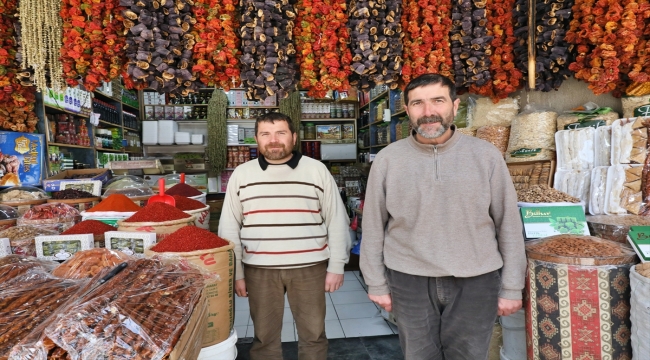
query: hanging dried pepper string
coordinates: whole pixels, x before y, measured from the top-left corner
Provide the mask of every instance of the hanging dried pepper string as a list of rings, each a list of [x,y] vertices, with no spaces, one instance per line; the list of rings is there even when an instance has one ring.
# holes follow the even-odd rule
[[[404,49],[404,62],[402,70],[402,83],[406,84],[416,77],[426,73],[434,73],[453,78],[451,49],[449,35],[452,26],[451,13],[451,0],[434,1],[420,0],[405,0],[403,4],[403,14],[401,19],[402,27],[405,31],[405,35],[403,39]]]
[[[239,27],[239,20],[235,5],[233,0],[196,0],[193,9],[197,22],[194,26],[193,34],[195,35],[196,42],[194,46],[194,56],[195,64],[192,69],[204,85],[211,87],[220,87],[227,91],[232,87],[237,87],[241,85],[239,59],[242,55],[240,50],[241,40],[236,32]]]
[[[623,3],[624,7],[624,11],[622,15],[621,26],[617,32],[617,46],[621,53],[621,67],[620,65],[621,78],[613,95],[620,96],[629,92],[629,94],[636,94],[641,87],[647,88],[641,91],[645,94],[650,91],[650,76],[647,71],[643,71],[643,66],[648,60],[647,45],[648,35],[650,35],[650,27],[645,25],[650,17],[650,3],[646,0],[628,0]]]
[[[17,6],[18,4],[16,0],[0,0],[0,118],[3,119],[0,125],[3,129],[8,130],[24,132],[34,132],[38,119],[33,111],[35,99],[35,88],[32,86],[23,86],[17,76],[20,71],[20,65],[17,61],[16,57],[17,53],[16,48],[16,35],[15,31]]]
[[[76,86],[81,81],[88,91],[92,91],[104,81],[108,82],[118,77],[125,60],[123,49],[125,42],[122,12],[125,8],[119,6],[119,0],[109,0],[98,2],[91,0],[63,0],[60,14],[63,21],[63,45],[60,58],[66,83],[71,86]]]

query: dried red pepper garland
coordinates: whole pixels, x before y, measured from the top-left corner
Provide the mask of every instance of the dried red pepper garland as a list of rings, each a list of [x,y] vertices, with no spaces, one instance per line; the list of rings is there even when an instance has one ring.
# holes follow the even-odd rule
[[[192,70],[205,85],[220,87],[227,91],[232,87],[241,86],[239,59],[242,55],[240,49],[241,41],[236,32],[239,27],[239,22],[234,0],[196,0],[193,9],[197,22],[194,26],[193,32],[196,41],[193,56],[195,63]]]
[[[94,1],[90,0],[63,0],[60,14],[63,20],[63,45],[60,59],[63,64],[64,77],[68,85],[73,86],[77,85],[80,79],[87,90],[92,91],[104,81],[109,81],[118,77],[125,61],[124,48],[125,42],[122,10],[127,9],[119,5],[119,0]]]
[[[451,14],[452,8],[451,0],[432,1],[422,0],[404,0],[403,11],[401,22],[405,35],[403,40],[404,48],[404,62],[402,70],[402,80],[405,85],[416,77],[426,73],[434,73],[453,78],[451,46],[449,37],[452,24]]]
[[[627,0],[623,2],[624,7],[624,11],[622,16],[621,25],[617,31],[617,48],[620,48],[621,56],[621,67],[620,65],[621,78],[615,92],[615,96],[621,96],[629,91],[632,92],[636,88],[645,83],[650,83],[650,75],[647,68],[645,72],[642,65],[648,62],[648,48],[647,40],[650,39],[650,26],[646,26],[646,22],[650,19],[650,3],[646,0]],[[650,89],[646,89],[642,91],[647,94]]]
[[[6,130],[25,132],[34,132],[38,119],[33,111],[35,99],[35,86],[23,86],[18,75],[20,71],[20,65],[16,60],[15,26],[17,22],[15,15],[17,11],[17,0],[0,0],[0,111],[1,127]]]
[[[153,246],[150,250],[156,252],[187,252],[219,248],[229,245],[229,242],[223,239],[209,231],[193,226],[185,226],[167,236],[157,244]]]

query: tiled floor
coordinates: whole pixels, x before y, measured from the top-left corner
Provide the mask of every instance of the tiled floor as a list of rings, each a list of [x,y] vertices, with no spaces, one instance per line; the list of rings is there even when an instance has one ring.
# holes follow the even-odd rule
[[[358,271],[349,271],[345,273],[343,286],[336,292],[326,295],[326,334],[328,339],[361,337],[397,334],[397,328],[383,319],[377,306],[368,299],[363,280]],[[236,297],[235,302],[235,328],[240,338],[253,337],[254,331],[252,320],[250,319],[248,299]],[[288,302],[285,297],[285,311],[282,330],[282,342],[292,342],[297,341],[297,333]]]

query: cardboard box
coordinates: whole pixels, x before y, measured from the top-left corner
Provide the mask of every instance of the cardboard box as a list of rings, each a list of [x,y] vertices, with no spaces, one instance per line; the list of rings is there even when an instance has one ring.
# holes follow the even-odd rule
[[[520,211],[524,229],[524,235],[526,239],[534,239],[563,234],[584,235],[588,236],[590,235],[585,216],[585,212],[582,206],[541,206],[537,207],[521,207]]]
[[[4,155],[0,163],[2,166],[0,172],[0,186],[4,186],[29,185],[34,186],[40,184],[44,176],[45,167],[43,166],[45,159],[45,139],[43,134],[35,134],[0,131],[0,153]]]
[[[98,197],[101,196],[102,182],[98,180],[76,181],[69,181],[61,181],[59,185],[60,191],[64,190],[71,189],[88,192]]]
[[[12,253],[10,244],[10,240],[7,238],[0,238],[0,258],[4,256],[11,255]]]
[[[643,263],[650,261],[650,226],[631,226],[627,238],[629,243]]]
[[[81,235],[69,235],[47,236],[39,236],[35,237],[36,251],[37,257],[48,260],[65,260],[73,256],[76,252],[91,249],[94,247],[94,234],[83,234]]]
[[[507,166],[511,176],[514,176],[513,173],[528,173],[532,171],[535,165],[539,163],[543,165],[548,163],[547,167],[550,166],[549,175],[546,183],[549,187],[553,187],[553,181],[556,168],[556,162],[553,160],[546,160],[542,161],[532,161],[528,162],[508,163]],[[542,180],[540,177],[540,183]],[[514,183],[514,177],[513,180]]]
[[[105,246],[107,249],[118,250],[126,254],[137,258],[141,258],[145,257],[144,250],[156,244],[156,233],[136,232],[110,231],[105,233]]]
[[[208,317],[208,298],[205,290],[204,290],[187,323],[184,330],[174,348],[168,356],[169,360],[178,360],[197,359],[202,349],[202,340],[204,332],[207,327]]]
[[[62,182],[70,183],[68,182],[82,181],[97,180],[104,184],[113,177],[112,176],[110,171],[103,169],[82,169],[78,170],[66,170],[44,180],[43,183],[43,188],[46,192],[59,191],[65,189],[60,186]],[[84,175],[84,178],[71,179],[71,177],[77,175]]]
[[[316,125],[317,139],[341,139],[341,125]]]

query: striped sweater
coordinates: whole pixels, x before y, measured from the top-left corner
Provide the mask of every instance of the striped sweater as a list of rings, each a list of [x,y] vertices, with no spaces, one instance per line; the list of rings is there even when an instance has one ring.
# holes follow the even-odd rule
[[[237,167],[230,177],[219,224],[219,236],[235,242],[236,266],[236,280],[244,278],[242,263],[250,266],[281,269],[305,267],[329,261],[327,272],[343,274],[344,265],[348,262],[351,243],[349,232],[349,220],[335,182],[328,170],[321,162],[295,153],[294,158],[286,164],[270,165],[262,158],[250,161]]]

